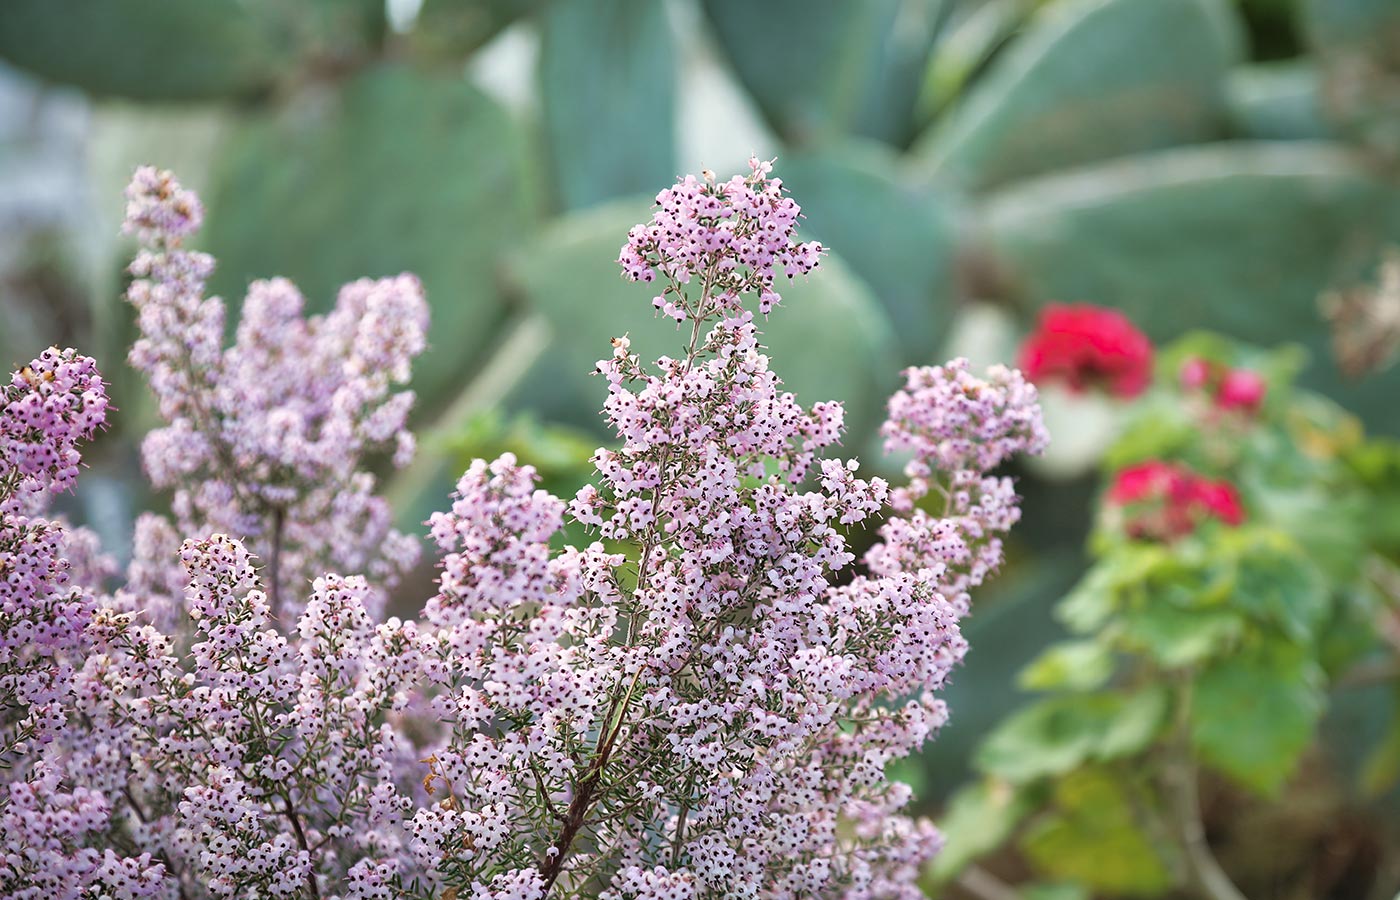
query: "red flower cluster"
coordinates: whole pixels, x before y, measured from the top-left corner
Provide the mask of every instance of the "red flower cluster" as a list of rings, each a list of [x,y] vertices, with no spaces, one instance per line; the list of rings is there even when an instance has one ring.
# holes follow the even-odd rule
[[[1267,392],[1267,384],[1261,375],[1249,369],[1235,369],[1194,356],[1183,364],[1179,374],[1182,387],[1188,390],[1205,390],[1213,395],[1215,406],[1222,410],[1239,410],[1253,414],[1261,407]]]
[[[1190,534],[1204,520],[1213,518],[1232,526],[1242,525],[1245,517],[1240,497],[1235,487],[1227,481],[1215,481],[1204,477],[1182,465],[1159,460],[1152,460],[1120,470],[1108,494],[1108,502],[1118,508],[1132,508],[1123,526],[1131,537],[1143,539],[1171,540]]]
[[[1099,387],[1119,397],[1132,398],[1143,392],[1150,382],[1153,352],[1150,340],[1119,311],[1086,304],[1048,306],[1042,313],[1037,330],[1029,336],[1021,348],[1020,367],[1034,382],[1061,379],[1073,390],[1080,391],[1090,387]]]

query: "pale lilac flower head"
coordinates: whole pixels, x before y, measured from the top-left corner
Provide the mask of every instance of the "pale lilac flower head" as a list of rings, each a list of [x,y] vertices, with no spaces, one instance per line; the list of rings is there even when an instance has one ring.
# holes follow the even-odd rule
[[[384,452],[400,467],[412,459],[413,440],[405,425],[414,394],[395,389],[409,378],[410,362],[426,347],[427,307],[420,281],[410,275],[346,284],[330,314],[307,317],[303,295],[285,278],[254,282],[248,290],[232,347],[223,348],[224,306],[203,293],[214,260],[181,246],[200,224],[199,200],[166,173],[141,168],[129,188],[127,229],[142,241],[127,298],[137,307],[141,336],[131,351],[131,363],[148,376],[168,425],[148,435],[142,453],[153,484],[175,490],[173,507],[181,531],[197,535],[218,531],[245,535],[269,567],[271,594],[288,593],[285,612],[294,617],[300,591],[325,568],[365,572],[387,587],[417,559],[417,543],[391,528],[391,514],[365,465],[365,457]]]

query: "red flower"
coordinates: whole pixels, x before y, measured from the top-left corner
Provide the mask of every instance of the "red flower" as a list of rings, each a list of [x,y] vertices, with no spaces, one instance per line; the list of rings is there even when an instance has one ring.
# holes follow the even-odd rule
[[[1267,388],[1265,381],[1258,373],[1244,369],[1235,369],[1228,372],[1221,382],[1216,395],[1216,406],[1222,409],[1238,409],[1251,412],[1257,411],[1262,404]]]
[[[1189,391],[1205,390],[1212,394],[1215,407],[1220,410],[1237,410],[1250,413],[1256,413],[1262,405],[1267,392],[1267,383],[1259,373],[1248,369],[1233,369],[1196,356],[1184,361],[1179,373],[1179,379],[1183,388]]]
[[[1210,481],[1202,478],[1194,486],[1194,501],[1212,516],[1232,526],[1238,526],[1244,522],[1244,513],[1240,497],[1235,487],[1227,481]]]
[[[1106,498],[1111,505],[1125,510],[1124,529],[1132,536],[1140,539],[1173,540],[1191,533],[1204,519],[1213,518],[1232,526],[1242,525],[1245,517],[1242,503],[1236,488],[1227,481],[1210,480],[1179,464],[1158,460],[1152,460],[1119,470]]]
[[[1102,387],[1117,396],[1128,398],[1139,395],[1150,383],[1153,348],[1146,336],[1118,311],[1086,304],[1073,305],[1049,305],[1042,313],[1038,329],[1028,337],[1021,349],[1020,368],[1034,381],[1061,379],[1073,390],[1080,391],[1092,386]]]

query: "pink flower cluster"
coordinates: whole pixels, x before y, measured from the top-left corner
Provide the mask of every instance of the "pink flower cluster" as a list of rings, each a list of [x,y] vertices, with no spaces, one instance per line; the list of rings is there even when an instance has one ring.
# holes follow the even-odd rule
[[[0,494],[4,494],[0,511],[33,511],[44,505],[37,493],[69,490],[76,481],[80,456],[76,443],[89,439],[104,422],[108,403],[104,385],[92,359],[77,354],[75,350],[50,348],[11,377],[10,383],[0,389]]]
[[[346,284],[330,314],[305,318],[301,293],[286,279],[254,282],[245,297],[233,347],[223,349],[225,313],[222,301],[202,294],[214,260],[181,245],[202,223],[202,206],[167,173],[142,167],[128,189],[127,229],[144,244],[133,265],[128,299],[137,309],[141,336],[131,350],[130,363],[148,376],[168,425],[149,434],[142,451],[147,471],[156,487],[172,488],[179,530],[186,534],[231,533],[245,536],[272,570],[268,578],[274,607],[280,610],[283,588],[291,588],[285,614],[295,617],[298,590],[323,570],[364,571],[386,587],[417,560],[417,544],[391,528],[391,512],[362,463],[366,455],[388,449],[397,465],[407,465],[415,448],[405,422],[414,394],[393,388],[409,378],[411,360],[424,349],[428,310],[419,281],[411,275]]]
[[[686,180],[660,195],[652,222],[633,230],[620,258],[628,278],[663,282],[660,307],[691,328],[683,355],[644,363],[621,337],[597,369],[610,388],[604,411],[618,444],[595,454],[599,479],[566,501],[537,488],[537,473],[510,456],[472,463],[430,528],[443,557],[438,587],[418,622],[380,621],[379,600],[395,569],[364,547],[387,536],[360,457],[400,438],[406,401],[392,391],[422,343],[421,295],[409,278],[348,286],[331,315],[306,320],[291,285],[267,281],[250,290],[234,348],[222,350],[222,304],[201,296],[210,261],[179,246],[200,222],[199,202],[160,172],[137,172],[128,225],[149,244],[134,267],[143,337],[132,358],[150,377],[169,425],[146,445],[148,471],[175,492],[179,523],[143,516],[124,585],[110,596],[65,583],[64,547],[44,524],[7,516],[0,551],[22,554],[26,589],[6,610],[0,689],[12,765],[0,796],[0,892],[7,896],[541,900],[550,895],[632,900],[768,897],[918,898],[917,875],[941,843],[934,827],[905,815],[910,790],[886,777],[889,764],[917,750],[948,717],[936,693],[967,649],[958,627],[971,591],[1000,563],[1001,536],[1019,516],[1013,485],[990,470],[1045,443],[1034,388],[1009,369],[974,378],[964,362],[908,372],[884,432],[890,449],[909,455],[910,485],[896,489],[829,453],[842,433],[840,404],[800,405],[769,366],[754,319],[777,306],[776,272],[794,276],[819,264],[820,247],[792,241],[799,209],[756,159],[747,178]],[[860,566],[849,538],[893,511]],[[599,539],[584,548],[563,544],[568,523],[590,527]],[[59,445],[68,431],[27,436]]]

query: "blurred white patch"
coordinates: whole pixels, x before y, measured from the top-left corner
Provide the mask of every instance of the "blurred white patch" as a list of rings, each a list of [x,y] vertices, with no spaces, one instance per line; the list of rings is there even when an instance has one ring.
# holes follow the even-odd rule
[[[1027,468],[1043,476],[1054,479],[1065,479],[1081,475],[1096,468],[1106,451],[1119,436],[1125,420],[1125,407],[1121,402],[1097,392],[1073,393],[1059,385],[1052,384],[1039,387],[1044,420],[1051,439],[1044,456],[1027,458]]]
[[[781,156],[781,143],[763,121],[753,102],[741,87],[717,52],[703,16],[694,3],[670,2],[671,19],[681,56],[677,63],[677,99],[678,173],[697,172],[705,168],[714,170],[722,178],[745,171],[750,154],[766,159]]]
[[[539,54],[539,36],[533,24],[528,21],[520,21],[505,29],[473,54],[467,65],[467,76],[472,82],[513,112],[532,114],[537,107],[537,62]]]
[[[397,33],[406,33],[414,27],[422,7],[423,0],[386,0],[385,11],[389,26]]]
[[[1021,335],[1014,319],[1002,309],[990,304],[973,302],[960,307],[955,314],[943,347],[943,356],[947,359],[962,357],[968,358],[974,372],[978,372],[995,363],[1014,366]],[[929,364],[942,363],[944,359],[926,361]]]

